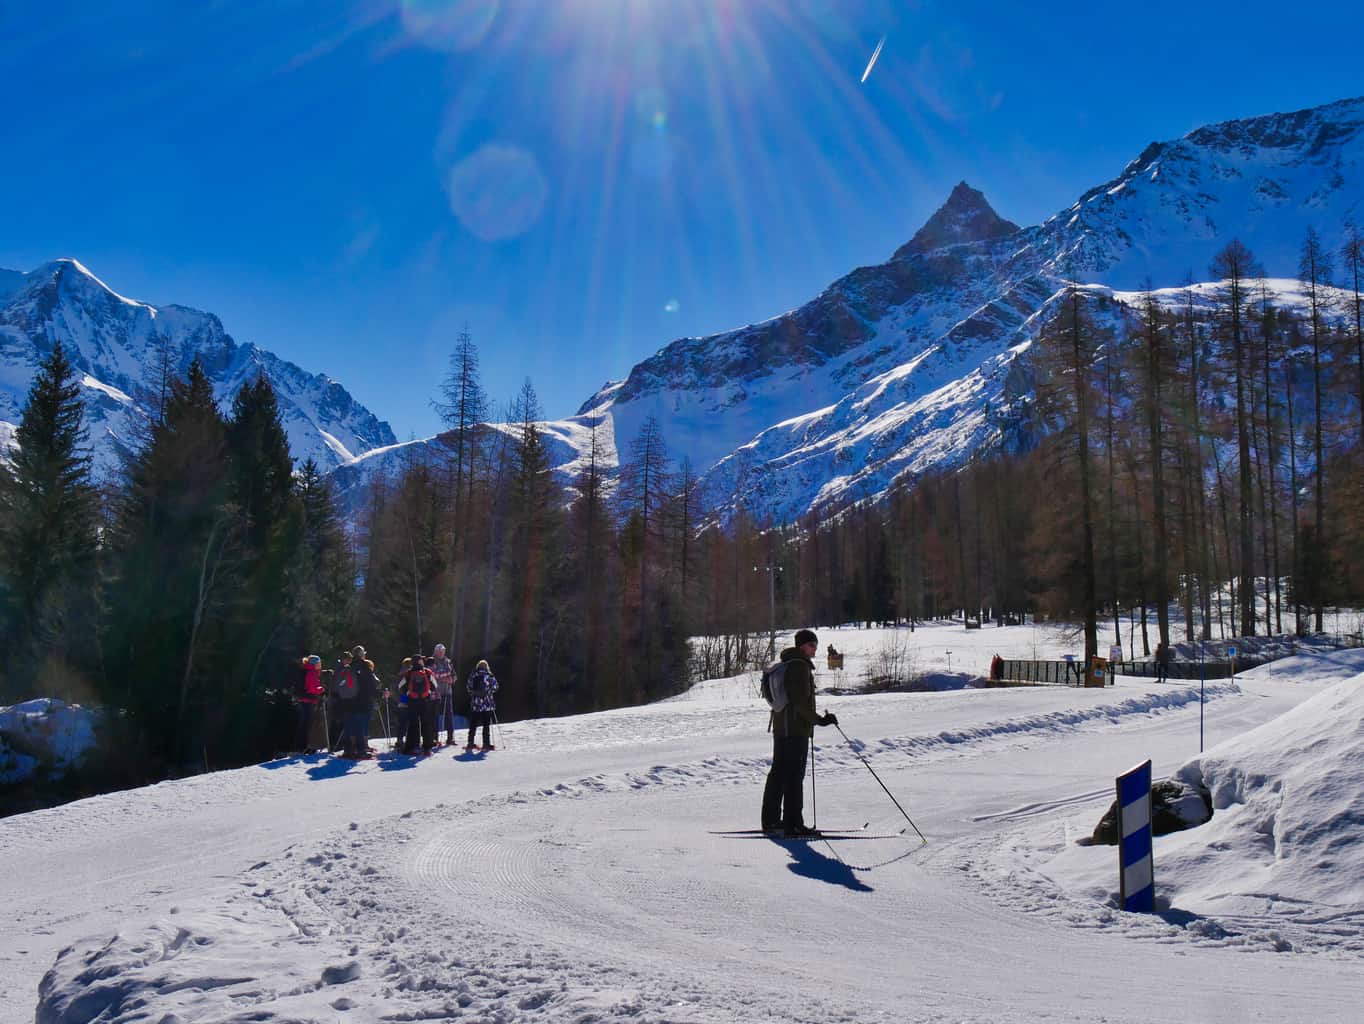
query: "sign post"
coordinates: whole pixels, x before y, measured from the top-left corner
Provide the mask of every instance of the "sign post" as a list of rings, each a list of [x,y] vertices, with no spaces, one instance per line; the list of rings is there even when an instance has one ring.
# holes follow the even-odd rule
[[[1154,912],[1153,843],[1151,824],[1151,791],[1152,763],[1149,759],[1116,779],[1118,815],[1120,878],[1120,905],[1122,910],[1134,912]]]

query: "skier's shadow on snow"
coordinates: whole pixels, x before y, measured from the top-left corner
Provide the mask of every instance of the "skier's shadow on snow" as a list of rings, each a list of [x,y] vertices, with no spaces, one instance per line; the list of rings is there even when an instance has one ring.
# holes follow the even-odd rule
[[[412,769],[423,759],[415,755],[403,754],[394,752],[377,757],[381,772],[388,772]]]
[[[795,874],[831,884],[840,885],[854,892],[870,892],[874,889],[857,878],[852,867],[835,857],[829,856],[816,849],[816,843],[802,840],[790,841],[774,837],[772,841],[783,847],[792,858],[788,868]]]
[[[318,781],[342,777],[351,771],[356,762],[348,759],[337,757],[333,757],[324,760],[320,763],[308,768],[306,774],[311,781]]]

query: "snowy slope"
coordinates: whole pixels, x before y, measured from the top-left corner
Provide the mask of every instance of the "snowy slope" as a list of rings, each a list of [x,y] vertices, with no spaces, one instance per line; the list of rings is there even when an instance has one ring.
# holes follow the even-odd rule
[[[58,339],[83,377],[91,440],[99,470],[106,474],[118,465],[118,452],[136,440],[162,349],[168,349],[174,369],[182,374],[196,354],[201,360],[225,409],[242,385],[264,372],[276,388],[286,431],[297,464],[312,456],[325,472],[374,447],[395,442],[391,429],[353,399],[339,382],[320,374],[315,375],[254,345],[234,342],[214,315],[175,305],[157,307],[119,295],[74,259],[61,259],[24,274],[0,270],[0,447],[19,417],[36,368]]]
[[[0,867],[12,924],[0,940],[0,1023],[38,1022],[491,1020],[500,1021],[916,1021],[951,1022],[1350,1021],[1364,993],[1363,951],[1341,937],[1349,925],[1308,893],[1288,939],[1271,909],[1238,906],[1234,922],[1217,914],[1126,915],[1111,909],[1108,887],[1092,895],[1058,886],[1044,871],[1107,807],[1115,774],[1149,755],[1166,775],[1198,749],[1198,687],[1123,680],[1105,691],[1047,688],[821,698],[931,841],[900,837],[802,845],[715,836],[709,830],[753,825],[770,742],[751,676],[708,682],[682,698],[647,707],[506,726],[494,754],[344,765],[319,759],[288,761],[169,783],[0,820]],[[1284,661],[1207,688],[1209,744],[1288,733],[1273,720],[1364,669],[1364,652]],[[821,729],[815,761],[816,804],[805,811],[824,825],[872,823],[871,835],[888,835],[905,823],[836,731]],[[1055,650],[1059,638],[1022,627],[978,632],[934,626],[914,634],[923,644]],[[886,641],[885,632],[845,630],[820,637],[861,658]],[[1354,861],[1315,864],[1323,885],[1346,882]],[[1157,879],[1172,885],[1173,870],[1157,851]],[[1343,843],[1358,831],[1347,820],[1335,833]],[[1114,975],[1152,982],[1117,987]],[[1243,832],[1210,837],[1244,843]]]

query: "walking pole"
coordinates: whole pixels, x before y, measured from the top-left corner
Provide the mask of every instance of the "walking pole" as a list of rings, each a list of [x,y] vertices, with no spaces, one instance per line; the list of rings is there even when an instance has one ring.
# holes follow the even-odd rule
[[[835,725],[840,734],[853,752],[858,757],[871,773],[881,787],[920,837],[924,844],[928,842],[926,838],[914,823],[907,813],[874,770],[870,764],[843,731],[840,725]]]

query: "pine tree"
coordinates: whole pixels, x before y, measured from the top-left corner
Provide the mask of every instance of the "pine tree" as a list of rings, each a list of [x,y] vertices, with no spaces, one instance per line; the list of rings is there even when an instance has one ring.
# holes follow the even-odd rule
[[[454,457],[450,529],[451,595],[450,637],[456,644],[461,635],[468,544],[472,528],[469,512],[472,500],[478,440],[476,430],[487,414],[487,398],[481,384],[478,351],[466,326],[457,337],[448,372],[441,386],[442,401],[436,402],[436,409],[453,434],[452,443]]]
[[[6,689],[14,694],[33,685],[45,690],[61,683],[60,674],[41,672],[50,655],[67,649],[66,636],[79,626],[88,626],[95,573],[97,498],[92,484],[80,384],[60,342],[55,342],[31,385],[16,434],[11,470],[0,475],[0,573],[4,602],[0,620],[3,637]]]
[[[1249,380],[1244,312],[1249,300],[1248,283],[1257,273],[1251,252],[1236,239],[1215,256],[1211,269],[1212,274],[1223,281],[1221,288],[1221,312],[1224,330],[1231,344],[1236,395],[1235,406],[1239,477],[1238,529],[1239,543],[1239,584],[1240,634],[1247,636],[1255,635],[1254,593],[1253,502],[1247,387]]]
[[[1357,436],[1360,445],[1364,449],[1364,236],[1355,220],[1346,223],[1346,237],[1341,249],[1342,266],[1351,291],[1355,349],[1355,359],[1358,382],[1357,394],[1359,407],[1360,424]]]
[[[1164,410],[1163,386],[1165,371],[1165,321],[1148,285],[1144,299],[1142,312],[1146,351],[1147,385],[1146,390],[1147,422],[1150,450],[1152,511],[1155,525],[1154,564],[1155,601],[1157,612],[1159,644],[1170,644],[1168,606],[1168,539],[1165,501],[1164,468],[1165,452],[1163,428]]]
[[[1325,523],[1325,487],[1326,465],[1323,438],[1323,380],[1322,357],[1326,331],[1324,320],[1326,301],[1325,289],[1329,282],[1331,270],[1329,258],[1316,231],[1309,226],[1302,245],[1299,269],[1300,278],[1308,287],[1312,356],[1314,405],[1313,440],[1315,492],[1314,497],[1314,545],[1324,547],[1327,542]],[[1315,631],[1323,631],[1323,601],[1324,581],[1319,577],[1314,580],[1313,592],[1316,596],[1314,603]],[[1314,562],[1322,561],[1314,556]]]
[[[338,514],[329,480],[323,477],[315,461],[310,456],[301,467],[297,483],[302,542],[297,546],[287,588],[290,615],[295,623],[299,646],[314,652],[336,652],[346,645],[349,625],[356,598],[356,575],[352,552]]]
[[[113,533],[113,575],[109,584],[106,648],[112,699],[130,710],[145,737],[152,760],[173,771],[206,760],[210,745],[218,757],[226,754],[218,742],[240,702],[240,680],[227,674],[224,662],[235,657],[233,634],[223,613],[231,606],[241,567],[240,515],[232,501],[232,469],[227,456],[226,426],[216,406],[210,381],[196,358],[184,380],[174,380],[163,421],[152,425],[147,446],[132,459]]]

